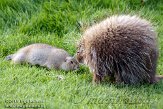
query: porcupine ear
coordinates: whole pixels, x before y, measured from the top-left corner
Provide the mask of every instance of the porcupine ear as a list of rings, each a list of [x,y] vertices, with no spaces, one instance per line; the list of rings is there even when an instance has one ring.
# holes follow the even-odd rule
[[[77,48],[78,48],[81,43],[82,43],[83,37],[82,35],[81,38],[82,39],[75,41],[76,43],[75,44]]]
[[[77,49],[80,43],[80,40],[76,40],[78,41],[75,41],[75,46]]]

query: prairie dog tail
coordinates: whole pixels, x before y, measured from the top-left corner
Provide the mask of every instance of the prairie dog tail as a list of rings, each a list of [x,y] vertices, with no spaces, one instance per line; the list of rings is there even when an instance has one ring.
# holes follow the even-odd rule
[[[6,58],[4,59],[8,60],[12,60],[13,56],[13,54],[6,56]]]

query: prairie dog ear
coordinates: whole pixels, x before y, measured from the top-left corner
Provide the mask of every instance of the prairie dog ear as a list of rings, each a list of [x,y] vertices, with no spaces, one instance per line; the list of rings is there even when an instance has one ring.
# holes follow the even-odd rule
[[[84,39],[82,35],[81,38],[81,39],[76,41],[76,46],[77,48],[82,47],[80,46],[84,44]]]
[[[66,57],[65,62],[67,62],[67,61],[72,59],[74,57]]]

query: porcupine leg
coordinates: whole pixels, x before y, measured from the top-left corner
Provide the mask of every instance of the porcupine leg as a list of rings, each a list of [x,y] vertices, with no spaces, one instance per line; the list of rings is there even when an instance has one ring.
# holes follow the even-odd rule
[[[155,52],[151,54],[150,57],[149,61],[147,61],[147,68],[150,69],[150,74],[149,72],[150,78],[149,80],[151,84],[153,83],[156,83],[162,78],[158,75],[156,75],[156,70],[157,62],[158,54],[159,53]],[[151,63],[152,62],[154,63]]]
[[[100,75],[97,75],[94,71],[93,76],[93,82],[92,80],[93,84],[97,84],[101,82],[102,78],[101,79]]]
[[[121,79],[120,75],[117,73],[115,73],[115,82],[118,83],[118,84],[123,82]]]

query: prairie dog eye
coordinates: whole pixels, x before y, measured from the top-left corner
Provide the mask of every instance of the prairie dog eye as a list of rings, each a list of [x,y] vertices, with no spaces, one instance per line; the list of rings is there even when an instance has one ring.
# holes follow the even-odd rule
[[[70,61],[71,64],[73,64],[73,61]]]

